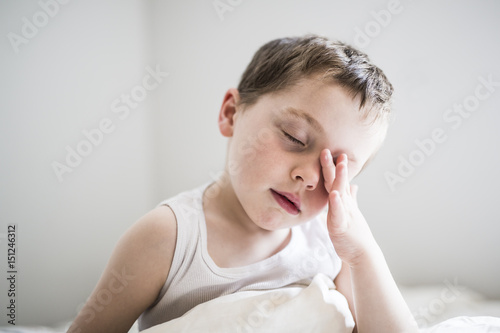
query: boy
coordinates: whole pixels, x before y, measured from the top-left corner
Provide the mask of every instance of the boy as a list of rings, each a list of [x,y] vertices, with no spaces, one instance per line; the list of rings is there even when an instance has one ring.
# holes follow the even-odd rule
[[[178,317],[197,305],[219,296],[243,290],[277,288],[311,278],[317,273],[323,273],[333,279],[337,288],[347,298],[358,332],[418,332],[414,321],[393,279],[382,254],[357,206],[356,199],[357,188],[349,184],[373,156],[383,142],[387,129],[392,87],[382,71],[368,61],[367,56],[344,44],[316,36],[272,40],[259,49],[244,73],[237,89],[229,89],[224,97],[219,116],[220,133],[229,138],[225,174],[219,181],[179,195],[162,203],[132,226],[120,240],[101,279],[89,300],[73,324],[69,332],[126,332],[139,316],[140,330]],[[293,267],[312,254],[314,246],[320,246],[329,256],[313,268],[289,275]],[[117,272],[125,272],[129,278],[120,292],[105,294],[112,286]],[[106,304],[95,311],[95,302],[104,299]],[[325,221],[319,216],[326,206],[329,210]],[[264,146],[257,151],[254,147],[264,141]]]

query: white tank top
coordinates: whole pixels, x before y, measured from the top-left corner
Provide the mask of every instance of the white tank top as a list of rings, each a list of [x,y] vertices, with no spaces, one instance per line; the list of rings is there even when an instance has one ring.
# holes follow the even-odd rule
[[[246,290],[266,290],[279,288],[292,284],[308,284],[317,273],[322,273],[334,280],[341,268],[341,263],[328,236],[326,225],[326,216],[322,214],[310,221],[292,228],[289,244],[279,252],[264,260],[246,266],[231,268],[222,268],[217,266],[208,253],[206,226],[202,203],[203,192],[209,183],[196,189],[182,193],[170,199],[163,201],[158,205],[168,205],[174,212],[177,222],[177,240],[173,259],[168,277],[156,300],[139,318],[139,329],[143,330],[179,317],[197,305],[220,296]]]

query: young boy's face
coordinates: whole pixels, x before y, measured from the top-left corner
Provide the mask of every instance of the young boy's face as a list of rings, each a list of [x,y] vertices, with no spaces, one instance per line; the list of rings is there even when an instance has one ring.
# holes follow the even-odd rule
[[[261,96],[256,103],[244,109],[238,107],[232,119],[230,131],[222,134],[231,136],[226,167],[232,188],[245,213],[258,226],[269,231],[292,226],[307,221],[318,214],[326,206],[328,195],[324,187],[324,182],[320,162],[320,152],[326,148],[332,152],[333,160],[342,153],[348,154],[348,168],[350,181],[360,172],[363,166],[382,143],[386,131],[384,125],[369,125],[360,118],[359,100],[353,98],[345,89],[334,83],[326,83],[317,78],[303,78],[298,84],[282,91]]]

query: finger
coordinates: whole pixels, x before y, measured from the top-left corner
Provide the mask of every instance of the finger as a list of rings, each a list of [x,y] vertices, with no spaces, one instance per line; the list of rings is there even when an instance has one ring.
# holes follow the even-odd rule
[[[328,216],[329,230],[331,234],[336,234],[343,233],[347,228],[347,223],[341,197],[338,191],[335,190],[330,193],[329,198],[329,207]]]
[[[341,154],[337,159],[335,174],[336,176],[333,183],[332,190],[337,190],[342,194],[349,193],[348,169],[348,160],[346,154]]]
[[[321,163],[325,189],[326,189],[328,193],[332,190],[332,186],[335,178],[335,165],[334,165],[332,156],[330,150],[326,149],[322,150],[322,151],[320,155],[320,163]]]

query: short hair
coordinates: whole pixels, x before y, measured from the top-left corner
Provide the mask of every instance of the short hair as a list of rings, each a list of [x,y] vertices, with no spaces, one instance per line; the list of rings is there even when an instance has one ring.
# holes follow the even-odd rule
[[[318,35],[307,35],[302,37],[294,37],[275,39],[262,46],[255,54],[243,74],[238,87],[240,98],[239,105],[249,106],[257,102],[260,97],[266,94],[283,90],[293,85],[303,78],[319,74],[324,79],[333,81],[344,87],[354,97],[360,97],[360,103],[359,108],[364,110],[364,118],[370,118],[374,121],[382,119],[387,120],[391,110],[393,87],[381,69],[371,63],[367,55],[351,46],[339,41],[335,41]]]

